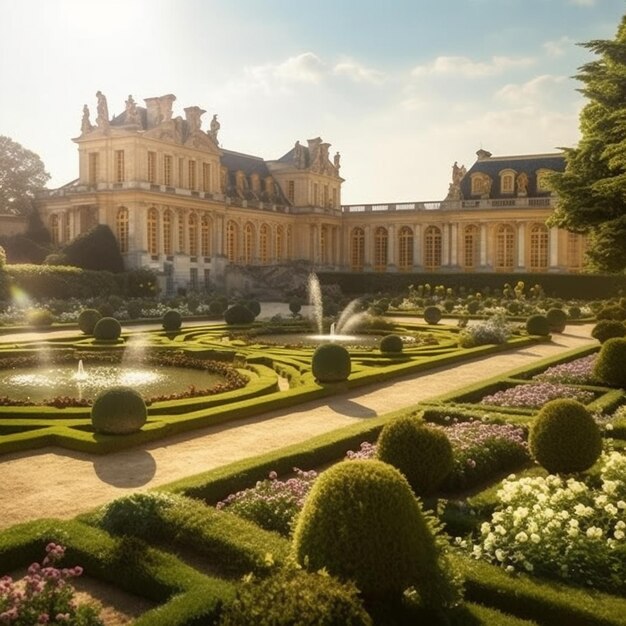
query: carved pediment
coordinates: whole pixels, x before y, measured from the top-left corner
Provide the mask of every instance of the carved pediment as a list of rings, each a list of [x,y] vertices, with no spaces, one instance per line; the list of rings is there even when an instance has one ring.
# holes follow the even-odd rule
[[[219,155],[220,151],[206,133],[200,130],[197,130],[188,137],[184,144],[185,146],[214,154]]]
[[[176,124],[176,120],[169,120],[150,130],[145,132],[144,137],[151,138],[172,143],[182,143],[182,135],[178,124]]]

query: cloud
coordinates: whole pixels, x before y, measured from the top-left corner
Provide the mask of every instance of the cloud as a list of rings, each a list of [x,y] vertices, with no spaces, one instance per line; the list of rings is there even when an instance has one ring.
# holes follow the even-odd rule
[[[383,73],[375,69],[366,67],[351,59],[347,59],[336,64],[333,69],[333,74],[340,76],[345,76],[351,79],[352,81],[360,83],[365,82],[375,84],[379,84],[383,82],[385,77]]]
[[[595,6],[597,2],[597,0],[569,0],[569,3],[577,6],[588,7]]]
[[[511,83],[506,85],[497,91],[495,95],[497,99],[507,102],[513,103],[522,102],[536,102],[544,100],[553,100],[560,87],[566,85],[567,81],[565,76],[546,75],[537,76],[522,84],[515,84]],[[571,90],[568,85],[568,95],[571,95]]]
[[[458,75],[470,78],[489,76],[500,74],[509,69],[520,67],[527,67],[533,64],[535,60],[529,57],[525,57],[515,58],[503,56],[494,56],[488,61],[475,61],[467,57],[461,56],[439,56],[435,60],[428,64],[415,66],[411,73],[414,76],[451,75]]]
[[[566,52],[570,50],[575,43],[573,39],[567,36],[563,36],[557,40],[545,42],[543,45],[543,47],[547,54],[552,57],[563,56]]]

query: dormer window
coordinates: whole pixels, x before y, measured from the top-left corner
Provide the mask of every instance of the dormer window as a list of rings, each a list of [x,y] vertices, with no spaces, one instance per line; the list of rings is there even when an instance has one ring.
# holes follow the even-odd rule
[[[547,180],[549,175],[553,173],[553,170],[545,169],[539,169],[536,173],[537,188],[537,192],[542,193],[551,192]]]
[[[482,173],[475,173],[471,175],[471,195],[486,196],[488,197],[491,191],[492,181],[491,177],[486,174]]]
[[[515,189],[515,171],[511,169],[502,170],[499,174],[500,178],[500,193],[505,194],[513,194]]]

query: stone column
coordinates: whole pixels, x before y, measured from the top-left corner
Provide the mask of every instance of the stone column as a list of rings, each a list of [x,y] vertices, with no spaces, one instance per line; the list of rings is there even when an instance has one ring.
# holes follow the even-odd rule
[[[371,226],[367,225],[364,229],[364,266],[366,270],[370,270],[372,263],[372,239]]]
[[[450,259],[450,264],[455,267],[458,267],[458,223],[452,223],[450,229],[451,227],[451,236]]]
[[[423,247],[421,243],[422,231],[420,224],[415,224],[413,230],[413,269],[418,269],[422,267],[423,263],[422,255],[422,251]]]
[[[557,227],[551,227],[549,233],[549,271],[558,270],[559,265],[558,260],[558,237],[559,233]]]
[[[487,224],[480,224],[480,266],[484,268],[487,266]]]
[[[517,237],[517,271],[525,271],[525,245],[526,241],[525,230],[525,223],[518,224]]]
[[[441,226],[442,236],[442,251],[441,266],[446,267],[450,265],[450,243],[449,228],[449,224],[444,224]]]
[[[387,267],[388,271],[397,271],[396,252],[396,227],[394,224],[390,224],[388,230],[388,239],[387,262]]]

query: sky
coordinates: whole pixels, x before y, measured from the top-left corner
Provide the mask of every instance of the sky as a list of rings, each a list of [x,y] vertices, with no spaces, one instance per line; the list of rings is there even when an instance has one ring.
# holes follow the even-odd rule
[[[577,43],[613,38],[626,6],[622,0],[227,0],[0,0],[0,132],[39,155],[51,176],[50,189],[77,178],[79,153],[71,139],[79,136],[83,104],[88,104],[94,122],[98,89],[107,96],[110,115],[121,113],[130,93],[141,106],[145,98],[175,93],[174,116],[184,116],[183,108],[197,105],[206,110],[202,126],[205,131],[214,112],[222,123],[219,138],[222,148],[277,160],[299,141],[320,137],[341,154],[342,204],[352,204],[441,200],[446,196],[453,162],[471,167],[479,148],[501,155],[546,153],[578,143],[580,111],[585,102],[574,77],[578,68],[596,57]]]

